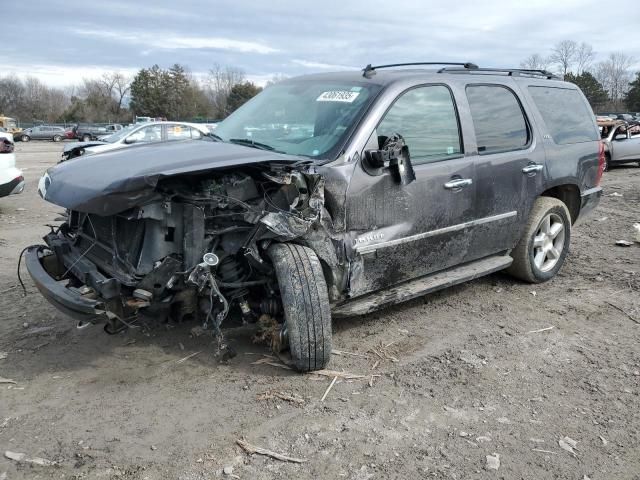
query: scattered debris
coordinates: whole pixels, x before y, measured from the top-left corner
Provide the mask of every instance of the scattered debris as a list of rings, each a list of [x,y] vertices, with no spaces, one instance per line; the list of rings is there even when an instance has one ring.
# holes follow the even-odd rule
[[[256,400],[266,400],[271,399],[278,398],[282,400],[297,404],[302,404],[306,401],[304,399],[296,396],[287,394],[283,392],[272,391],[268,391],[261,394],[257,395]]]
[[[602,436],[599,436],[600,439],[603,445],[603,446],[607,446],[608,444],[608,440]]]
[[[379,357],[380,360],[388,360],[394,363],[398,363],[400,361],[391,353],[390,348],[395,342],[391,342],[387,344],[381,343],[376,347],[372,347],[369,351]],[[379,364],[378,360],[375,365]]]
[[[223,473],[226,475],[232,475],[233,473],[233,466],[225,466],[223,469]]]
[[[629,247],[633,245],[633,242],[626,240],[617,240],[615,243],[615,245],[625,247]]]
[[[280,331],[281,333],[282,325],[275,318],[267,314],[263,314],[258,318],[257,323],[258,329],[252,340],[256,344],[267,344],[273,352],[280,352],[282,349]]]
[[[7,358],[8,354],[8,352],[0,352],[0,360]]]
[[[187,360],[201,353],[201,351],[197,351],[199,352],[195,352],[177,361],[176,360],[176,364],[180,364],[185,362]]]
[[[469,433],[468,433],[464,431],[460,431],[459,434],[459,436],[464,438],[469,436]]]
[[[596,221],[601,222],[605,221],[609,218],[606,216],[604,217],[603,217],[596,219]]]
[[[492,455],[486,455],[486,467],[484,467],[488,470],[498,470],[500,466],[500,458],[499,454],[495,453]]]
[[[534,330],[526,332],[528,334],[539,333],[551,330],[555,328],[555,326],[549,326],[551,327],[547,327],[536,330]]]
[[[633,223],[634,235],[634,241],[638,243],[640,243],[640,223],[635,223],[634,225]]]
[[[287,462],[298,463],[302,463],[306,462],[306,459],[303,459],[292,457],[287,456],[261,447],[255,446],[239,438],[236,442],[248,455],[257,454],[267,456],[282,461]]]
[[[491,437],[487,436],[477,436],[475,440],[480,443],[481,442],[489,442],[492,440]]]
[[[578,456],[577,455],[575,451],[577,445],[577,441],[574,440],[569,437],[565,436],[564,438],[559,440],[558,443],[561,448],[570,453],[574,456]]]
[[[612,192],[614,193],[608,194],[605,196],[614,197],[622,197],[623,195],[623,194],[616,192]]]
[[[154,451],[158,449],[157,448],[155,445],[151,445],[150,448],[153,452]]]
[[[56,464],[56,462],[46,459],[39,457],[28,458],[25,453],[18,453],[9,451],[5,451],[4,456],[9,459],[21,463],[28,463],[41,466],[52,466]]]
[[[381,377],[381,375],[373,374],[372,374],[369,379],[368,385],[370,386],[368,387],[373,387],[374,379],[374,378]]]
[[[7,378],[0,377],[0,384],[17,384],[17,382],[11,379],[7,379]]]
[[[356,357],[369,358],[369,356],[365,354],[356,353],[343,351],[337,350],[332,350],[332,354],[334,355],[343,356],[352,356]]]
[[[537,296],[537,292],[535,291],[531,291],[530,294],[535,297]]]
[[[338,378],[338,376],[335,376],[328,387],[327,388],[323,395],[321,399],[321,402],[324,402],[328,394],[333,387],[336,382]]]

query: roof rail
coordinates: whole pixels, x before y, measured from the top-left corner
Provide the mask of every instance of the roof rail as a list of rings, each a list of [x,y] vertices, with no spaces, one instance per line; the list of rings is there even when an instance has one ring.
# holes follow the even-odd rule
[[[478,69],[478,66],[470,62],[463,63],[455,62],[414,62],[410,63],[406,63],[390,64],[373,66],[369,63],[363,70],[363,77],[367,78],[371,78],[375,74],[377,69],[385,68],[398,67],[413,66],[434,65],[438,65],[461,66],[464,70],[469,69]]]
[[[474,73],[478,72],[495,73],[503,73],[509,76],[520,76],[543,77],[547,79],[552,79],[561,80],[560,77],[546,70],[528,69],[491,68],[478,68],[471,70],[464,68],[445,68],[438,70],[438,73]]]

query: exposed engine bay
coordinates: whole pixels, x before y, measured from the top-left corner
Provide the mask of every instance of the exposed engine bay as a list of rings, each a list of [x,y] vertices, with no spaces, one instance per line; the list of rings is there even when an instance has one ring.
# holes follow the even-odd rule
[[[229,312],[235,309],[245,323],[253,323],[262,313],[277,317],[282,307],[274,272],[266,251],[273,242],[301,239],[311,231],[322,230],[330,220],[324,206],[324,178],[308,166],[294,168],[290,165],[270,163],[167,177],[159,181],[155,188],[159,200],[107,216],[67,209],[65,221],[44,238],[51,252],[42,252],[42,263],[57,280],[68,279],[66,287],[88,299],[98,300],[104,309],[105,331],[114,333],[135,325],[148,325],[192,319],[217,333]]]

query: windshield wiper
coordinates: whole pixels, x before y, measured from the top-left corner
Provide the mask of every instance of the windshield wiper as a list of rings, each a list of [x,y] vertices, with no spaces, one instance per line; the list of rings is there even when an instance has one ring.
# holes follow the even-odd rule
[[[224,142],[224,140],[219,136],[214,133],[210,132],[207,134],[206,134],[207,136],[212,138],[217,141],[222,142]]]
[[[263,143],[257,142],[251,139],[243,138],[233,138],[228,140],[228,142],[241,145],[245,145],[251,147],[263,150],[276,151],[274,147]]]

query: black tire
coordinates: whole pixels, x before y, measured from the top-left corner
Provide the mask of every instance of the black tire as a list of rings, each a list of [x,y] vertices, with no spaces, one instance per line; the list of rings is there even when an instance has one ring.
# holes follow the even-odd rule
[[[55,135],[52,140],[54,141],[52,142],[60,142],[62,139],[63,138],[59,135]]]
[[[540,197],[535,202],[532,209],[524,232],[518,244],[511,254],[514,260],[512,264],[506,271],[513,276],[531,283],[539,283],[547,281],[554,277],[562,266],[569,250],[571,231],[571,217],[566,205],[558,199],[549,197]],[[557,230],[556,223],[562,223],[562,229],[552,238],[553,233],[543,235],[547,217],[551,218],[549,230]],[[554,249],[545,254],[545,249],[549,248],[549,241]],[[543,243],[544,246],[535,246],[534,243]],[[561,233],[563,235],[561,243],[559,237]],[[540,258],[542,258],[542,263],[540,266]]]
[[[299,245],[283,243],[273,245],[267,250],[274,266],[282,300],[291,356],[296,369],[302,372],[306,372],[324,368],[330,361],[332,346],[331,315],[326,283],[320,262],[313,250]]]
[[[32,139],[27,135],[22,135],[21,137],[21,141],[24,142],[28,142]]]
[[[87,134],[85,134],[82,136],[82,140],[83,142],[87,142],[91,141],[92,138],[91,135]]]

